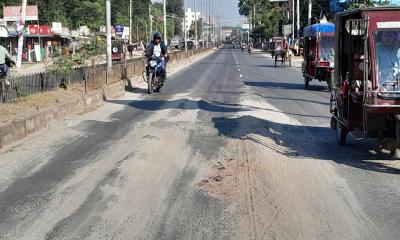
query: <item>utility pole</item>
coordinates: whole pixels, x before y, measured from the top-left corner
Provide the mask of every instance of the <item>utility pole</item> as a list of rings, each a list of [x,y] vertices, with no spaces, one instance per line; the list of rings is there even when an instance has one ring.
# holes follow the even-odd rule
[[[202,29],[201,33],[202,43],[202,48],[206,47],[205,46],[204,32],[204,28],[205,14],[203,7],[204,4],[203,3],[204,0],[200,0],[201,2],[201,6],[202,22]]]
[[[211,1],[209,0],[208,3],[208,32],[207,43],[207,47],[209,47],[209,40],[211,40]]]
[[[151,6],[152,2],[150,0],[149,7],[149,15],[150,27],[150,31],[148,35],[149,35],[149,39],[151,40],[152,39],[153,27],[153,16],[151,14]]]
[[[22,55],[24,39],[24,34],[23,32],[19,34],[18,44],[17,61],[16,65],[17,69],[20,69],[22,64]],[[25,21],[27,4],[27,0],[23,0],[22,2],[21,11],[21,24],[25,26]]]
[[[198,40],[198,29],[196,28],[198,28],[197,24],[198,26],[197,21],[197,11],[196,0],[194,0],[194,4],[195,18],[195,47],[196,51],[198,47],[197,48]]]
[[[297,37],[300,37],[300,9],[299,11],[300,0],[297,0],[297,7],[296,5],[297,12],[296,10],[297,14],[297,22],[296,20],[297,24],[297,29],[296,27],[297,33]]]
[[[255,22],[256,18],[256,7],[254,3],[253,6],[253,28],[255,28],[256,24],[256,20]]]
[[[129,14],[130,16],[129,21],[130,19],[129,24],[130,22],[129,35],[129,43],[132,44],[132,3],[133,5],[132,0],[130,0]]]
[[[184,39],[185,51],[186,53],[188,49],[187,46],[187,26],[186,11],[187,11],[186,4],[186,0],[184,0]]]
[[[107,38],[107,67],[110,68],[112,67],[112,51],[111,26],[111,4],[110,0],[106,0],[106,20]]]
[[[311,25],[312,9],[312,0],[308,0],[308,25]]]
[[[163,25],[164,33],[164,41],[167,45],[168,44],[167,37],[167,21],[166,6],[166,0],[163,0],[163,13],[164,27]]]
[[[295,2],[296,1],[292,0],[292,41],[294,40],[295,36]]]

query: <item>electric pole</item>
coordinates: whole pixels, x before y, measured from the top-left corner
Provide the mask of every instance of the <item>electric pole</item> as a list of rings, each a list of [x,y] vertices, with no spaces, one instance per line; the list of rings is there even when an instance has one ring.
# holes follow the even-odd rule
[[[22,64],[22,55],[24,39],[24,34],[22,31],[20,34],[19,32],[18,44],[17,61],[16,65],[17,69],[20,69]],[[23,0],[22,2],[21,11],[21,20],[20,24],[24,26],[25,26],[25,21],[27,4],[27,0]]]
[[[292,41],[294,40],[295,36],[295,26],[294,28],[295,24],[294,26],[295,22],[295,2],[296,1],[292,0]]]
[[[187,11],[186,4],[186,0],[184,0],[184,39],[185,51],[186,53],[188,49],[187,46],[187,26],[186,11]]]
[[[164,31],[164,40],[165,44],[168,44],[167,37],[167,21],[166,6],[166,0],[163,0],[163,13],[164,27],[163,25]]]
[[[311,25],[312,11],[312,0],[308,0],[308,25]]]
[[[130,16],[129,21],[130,19],[129,24],[130,22],[129,35],[129,43],[132,44],[132,3],[133,5],[132,0],[130,0],[129,14]]]
[[[201,35],[202,43],[202,47],[203,49],[205,45],[204,32],[204,28],[205,14],[203,7],[204,4],[203,3],[204,0],[199,0],[201,1],[201,5],[202,23],[201,21],[202,27]]]
[[[106,0],[106,20],[107,38],[107,67],[110,68],[112,67],[112,45],[111,26],[111,4],[110,0]]]
[[[194,0],[194,4],[195,18],[195,47],[196,51],[198,47],[197,48],[198,40],[198,29],[196,28],[198,28],[197,24],[198,26],[197,21],[197,11],[196,0]]]
[[[297,29],[296,33],[297,31],[297,37],[300,37],[300,9],[299,11],[300,0],[297,0],[297,4],[296,9],[297,9],[296,13],[297,11],[296,17],[297,15],[297,26],[296,31]]]
[[[152,39],[153,27],[153,16],[151,14],[151,6],[152,2],[150,0],[149,7],[149,14],[150,28],[150,32],[148,33],[150,41]]]

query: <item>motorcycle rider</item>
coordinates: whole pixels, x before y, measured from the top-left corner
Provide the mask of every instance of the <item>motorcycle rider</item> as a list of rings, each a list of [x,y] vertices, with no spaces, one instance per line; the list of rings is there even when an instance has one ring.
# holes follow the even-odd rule
[[[10,60],[11,60],[11,56],[6,48],[4,48],[1,44],[0,47],[0,69],[3,73],[3,76],[1,76],[2,80],[2,84],[3,82],[7,88],[10,84],[9,77],[10,73],[10,69],[8,65],[7,64],[7,59]]]
[[[147,47],[146,52],[147,61],[148,65],[152,57],[154,56],[161,59],[161,74],[163,83],[165,83],[167,72],[167,68],[166,70],[168,59],[167,47],[165,44],[162,40],[162,36],[160,32],[156,32],[153,36],[153,40],[149,43]]]
[[[0,47],[0,68],[6,75],[8,78],[10,70],[8,65],[7,64],[6,60],[8,59],[11,60],[11,56],[6,48],[4,48],[1,44]]]

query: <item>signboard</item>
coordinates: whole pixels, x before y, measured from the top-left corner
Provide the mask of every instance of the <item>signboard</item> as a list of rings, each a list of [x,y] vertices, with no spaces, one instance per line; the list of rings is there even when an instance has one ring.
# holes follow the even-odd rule
[[[400,22],[398,21],[394,21],[390,22],[377,22],[377,27],[380,28],[399,28],[400,26]]]
[[[118,36],[122,37],[122,36],[124,32],[124,26],[118,25],[115,27],[115,32],[116,36]]]
[[[4,5],[3,10],[4,21],[17,21],[21,20],[21,6],[5,6]],[[30,5],[32,6],[27,6],[25,21],[38,21],[38,9],[37,5]]]
[[[123,34],[122,33],[122,38],[127,39],[129,39],[130,28],[128,27],[124,27]]]
[[[65,27],[63,27],[62,30],[61,36],[66,37],[70,37],[71,36],[71,32],[69,28]]]
[[[28,25],[28,33],[32,35],[53,35],[55,34],[51,31],[51,27],[50,26],[38,25]]]
[[[288,35],[292,34],[292,25],[290,24],[286,24],[288,25],[282,25],[282,32],[284,36],[288,36]]]
[[[82,26],[79,28],[79,32],[81,36],[82,35],[86,36],[90,35],[90,31],[88,27],[86,26]]]
[[[62,34],[63,29],[62,27],[62,23],[58,22],[53,22],[52,25],[52,31],[56,34]]]
[[[71,33],[71,37],[75,38],[79,38],[80,34],[79,31],[75,30],[72,30]]]
[[[242,27],[243,29],[248,30],[250,29],[250,24],[243,24]]]
[[[107,31],[107,30],[106,26],[100,26],[99,32],[102,33],[106,33]]]

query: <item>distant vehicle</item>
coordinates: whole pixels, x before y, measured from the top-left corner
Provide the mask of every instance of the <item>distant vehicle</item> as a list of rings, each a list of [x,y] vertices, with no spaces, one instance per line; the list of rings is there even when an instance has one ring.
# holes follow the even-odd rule
[[[304,39],[302,38],[297,38],[292,41],[289,47],[289,48],[293,53],[296,56],[300,56],[304,54]]]
[[[188,40],[186,41],[187,43],[187,49],[193,49],[194,47],[194,42],[192,40]],[[185,49],[185,41],[182,41],[181,44],[181,49]]]
[[[170,42],[170,48],[175,49],[179,49],[180,47],[180,39],[178,38],[172,38]]]
[[[284,37],[273,37],[270,39],[268,51],[271,52],[272,57],[274,58],[277,51],[281,51],[280,49],[284,48],[283,47]]]
[[[124,57],[124,45],[125,45],[124,41],[120,40],[115,40],[113,41],[112,42],[112,61],[122,61]]]
[[[334,59],[335,53],[334,49],[335,33],[335,25],[331,23],[319,23],[317,24],[311,25],[304,28],[305,48],[304,60],[302,65],[302,69],[304,80],[305,87],[308,88],[309,82],[316,78],[319,81],[324,81],[328,83],[329,92],[332,88],[334,72]]]

